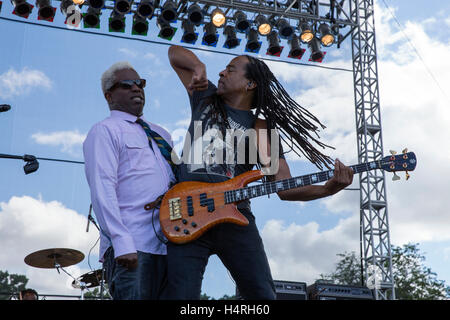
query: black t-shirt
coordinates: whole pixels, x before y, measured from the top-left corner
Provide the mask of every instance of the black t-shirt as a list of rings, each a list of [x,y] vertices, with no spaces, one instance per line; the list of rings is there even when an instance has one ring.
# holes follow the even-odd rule
[[[191,120],[186,137],[179,169],[179,182],[188,181],[197,181],[214,183],[228,180],[252,169],[256,163],[256,143],[250,145],[251,139],[246,131],[254,126],[255,117],[252,111],[246,111],[235,109],[225,105],[229,127],[224,137],[219,125],[212,119],[213,105],[208,97],[212,96],[218,89],[209,81],[208,89],[203,91],[194,91],[190,99],[192,115]],[[243,203],[238,207],[248,206]]]

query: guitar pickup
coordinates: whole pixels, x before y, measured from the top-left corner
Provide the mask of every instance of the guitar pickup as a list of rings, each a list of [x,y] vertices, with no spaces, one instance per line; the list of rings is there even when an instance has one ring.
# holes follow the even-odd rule
[[[192,196],[187,196],[187,204],[188,216],[193,216],[194,213],[193,202]]]
[[[201,195],[200,193],[200,205],[204,207],[205,206],[207,206],[208,210],[208,212],[212,212],[215,210],[214,199],[212,198],[208,199],[206,193],[202,193]]]
[[[210,198],[212,199],[208,199],[207,202],[208,212],[213,212],[215,210],[214,199]]]
[[[174,220],[181,219],[182,218],[181,209],[181,201],[179,197],[177,198],[173,198],[168,200],[169,202],[169,216],[170,220]]]
[[[206,193],[202,193],[201,195],[200,193],[200,205],[202,206],[206,206],[207,204],[207,195]]]

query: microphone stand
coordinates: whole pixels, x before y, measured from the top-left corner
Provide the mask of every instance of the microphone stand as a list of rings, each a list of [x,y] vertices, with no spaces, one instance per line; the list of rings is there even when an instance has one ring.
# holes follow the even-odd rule
[[[89,232],[89,225],[91,221],[100,233],[100,229],[92,216],[91,211],[92,213],[92,204],[90,204],[89,212],[88,217],[88,221],[87,225],[86,232]],[[100,281],[101,286],[100,287],[100,299],[103,300],[104,284],[105,274],[105,270],[102,266],[102,273]]]
[[[100,231],[100,230],[94,219],[91,214],[92,208],[92,204],[90,204],[90,207],[88,217],[88,221],[87,225],[86,232],[89,232],[89,225],[91,221],[94,224],[98,231]]]

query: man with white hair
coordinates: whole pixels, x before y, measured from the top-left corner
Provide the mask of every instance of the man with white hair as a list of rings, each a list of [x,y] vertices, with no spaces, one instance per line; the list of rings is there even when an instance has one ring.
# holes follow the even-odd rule
[[[153,300],[164,298],[167,279],[166,271],[167,265],[165,240],[161,232],[159,222],[159,210],[145,211],[145,204],[154,201],[168,190],[171,183],[175,182],[175,176],[165,154],[170,153],[172,142],[169,133],[159,126],[142,118],[145,99],[144,88],[146,83],[128,62],[118,62],[105,71],[101,79],[102,91],[111,111],[110,116],[94,125],[89,132],[83,146],[86,176],[90,188],[92,205],[100,227],[100,260],[103,264],[109,289],[113,299],[128,300],[148,299]],[[160,140],[165,142],[161,148]],[[158,137],[158,145],[154,137]]]

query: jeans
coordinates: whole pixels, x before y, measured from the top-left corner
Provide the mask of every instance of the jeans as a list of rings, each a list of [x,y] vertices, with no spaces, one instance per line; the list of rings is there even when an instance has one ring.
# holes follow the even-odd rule
[[[254,217],[250,210],[240,209],[249,221],[249,226],[241,226],[229,223],[220,224],[209,230],[199,238],[191,242],[180,245],[168,243],[168,298],[174,300],[200,300],[202,280],[209,256],[216,253],[225,266],[230,272],[242,297],[247,300],[274,300],[276,296],[272,277],[262,240],[257,229]]]
[[[104,256],[104,261],[103,265],[105,269],[105,275],[110,294],[114,300],[159,300],[165,298],[167,286],[167,255],[157,255],[138,251],[138,264],[137,268],[130,270],[118,264],[114,258],[114,251],[111,246],[106,252]]]

